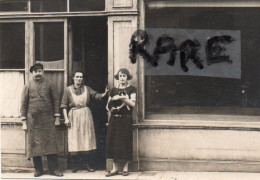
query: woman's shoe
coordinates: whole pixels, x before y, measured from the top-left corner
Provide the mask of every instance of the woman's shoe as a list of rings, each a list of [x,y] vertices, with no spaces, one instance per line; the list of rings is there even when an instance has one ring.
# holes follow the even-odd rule
[[[92,168],[87,164],[85,164],[85,169],[89,172],[94,172],[95,170],[96,169]]]
[[[63,175],[63,173],[57,170],[53,171],[50,171],[50,175],[59,176],[57,177],[62,177]]]
[[[129,174],[127,171],[123,171],[122,175],[124,176],[128,176]]]
[[[81,169],[78,167],[74,168],[73,167],[72,172],[75,173]]]
[[[108,177],[113,176],[118,174],[118,171],[112,173],[110,172],[109,172],[104,176]]]

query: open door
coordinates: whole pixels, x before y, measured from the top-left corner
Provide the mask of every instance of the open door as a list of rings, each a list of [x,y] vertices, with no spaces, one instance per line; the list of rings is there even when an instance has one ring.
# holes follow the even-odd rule
[[[100,93],[103,93],[108,82],[108,78],[107,47],[107,38],[108,40],[107,31],[107,17],[77,17],[69,19],[69,83],[71,85],[72,75],[75,70],[79,70],[83,71],[86,75],[85,84]],[[97,169],[105,169],[106,134],[106,130],[107,116],[105,108],[107,100],[105,97],[102,101],[98,101],[92,100],[90,106],[94,121],[96,136],[97,144],[97,148],[96,152],[90,155],[91,161]]]

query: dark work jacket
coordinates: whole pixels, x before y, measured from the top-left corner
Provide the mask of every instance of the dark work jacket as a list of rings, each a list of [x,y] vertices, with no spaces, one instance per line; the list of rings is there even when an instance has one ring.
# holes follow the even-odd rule
[[[53,85],[47,80],[43,78],[39,83],[34,80],[30,81],[28,85],[25,86],[23,92],[22,96],[21,109],[21,116],[26,119],[28,132],[27,135],[27,157],[30,158],[30,157],[46,155],[51,154],[57,154],[56,135],[56,129],[54,124],[55,120],[54,116],[59,116],[59,104],[58,97],[55,90]]]

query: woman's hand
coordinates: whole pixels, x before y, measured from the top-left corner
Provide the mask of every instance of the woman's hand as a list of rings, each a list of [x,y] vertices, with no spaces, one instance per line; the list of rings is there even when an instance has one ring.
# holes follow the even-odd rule
[[[68,117],[67,113],[67,109],[65,108],[63,108],[63,113],[65,121],[64,124],[68,127],[72,126],[71,125],[71,123]]]
[[[105,91],[102,95],[102,98],[106,96],[108,94],[109,90],[108,86],[106,86]]]
[[[67,127],[71,127],[71,123],[69,119],[67,118],[65,118],[65,122],[64,123]]]
[[[112,107],[110,111],[112,112],[116,110],[118,110],[118,108],[116,107]]]

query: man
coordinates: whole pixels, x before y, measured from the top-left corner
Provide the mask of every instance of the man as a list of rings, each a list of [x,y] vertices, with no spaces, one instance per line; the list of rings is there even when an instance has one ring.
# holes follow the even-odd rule
[[[23,129],[27,131],[27,158],[33,158],[35,172],[34,176],[37,177],[43,174],[42,156],[47,155],[49,174],[56,176],[63,176],[63,173],[58,171],[58,165],[56,137],[56,132],[55,125],[59,125],[59,106],[58,97],[56,93],[52,84],[48,80],[43,77],[43,64],[38,63],[30,67],[30,71],[33,76],[33,80],[30,81],[28,85],[25,85],[22,96],[21,109],[21,113],[23,124]],[[53,121],[55,116],[55,122]]]

